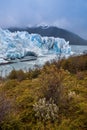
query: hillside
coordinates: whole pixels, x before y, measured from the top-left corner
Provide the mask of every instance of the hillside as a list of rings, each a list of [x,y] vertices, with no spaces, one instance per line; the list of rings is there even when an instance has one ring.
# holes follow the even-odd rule
[[[66,60],[64,59],[60,61],[54,61],[51,63],[46,63],[41,69],[37,68],[34,70],[29,70],[29,71],[25,73],[21,70],[17,71],[13,70],[6,79],[0,79],[0,130],[87,130],[87,55],[83,55],[85,56],[70,57],[70,58]]]
[[[31,27],[23,28],[19,28],[13,27],[15,28],[9,28],[9,30],[13,32],[16,31],[26,31],[30,33],[36,33],[41,35],[41,36],[56,37],[64,38],[66,41],[70,41],[70,44],[73,45],[87,45],[87,40],[85,40],[79,36],[75,34],[64,29],[59,28],[54,26],[48,26],[50,27],[44,26],[45,27],[41,26],[37,26],[39,27]]]

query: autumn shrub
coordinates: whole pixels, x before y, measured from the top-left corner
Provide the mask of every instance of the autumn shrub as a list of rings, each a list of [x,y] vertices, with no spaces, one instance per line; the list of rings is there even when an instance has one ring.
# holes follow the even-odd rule
[[[13,105],[13,100],[12,99],[8,99],[6,96],[6,94],[3,90],[1,93],[0,91],[0,125],[4,120],[12,111],[13,106],[12,103]]]
[[[7,80],[4,85],[4,89],[7,90],[15,88],[18,84],[18,83],[16,79],[11,79],[13,80]]]
[[[15,69],[11,71],[8,77],[8,79],[18,79],[16,80],[21,81],[25,79],[26,79],[26,78],[25,74],[23,70],[20,70],[16,71]]]
[[[17,72],[14,68],[14,70],[12,70],[8,76],[8,79],[17,79]]]
[[[22,95],[24,96],[20,96],[18,97],[16,103],[17,101],[17,107],[21,110],[32,107],[33,101],[34,100],[33,97],[32,97],[29,95]]]
[[[86,130],[87,128],[87,56],[79,56],[75,57],[71,57],[68,59],[64,59],[57,61],[56,60],[51,63],[46,63],[41,69],[33,70],[30,71],[26,73],[19,71],[12,70],[14,71],[10,73],[10,78],[8,75],[8,78],[0,82],[0,129],[3,130]]]
[[[25,74],[23,70],[19,70],[18,72],[17,70],[17,80],[20,81],[27,79],[26,78]]]
[[[77,73],[78,71],[82,71],[87,70],[87,55],[81,55],[79,56],[70,57],[67,59],[62,59],[58,61],[54,61],[53,64],[55,64],[58,68],[62,68],[61,67],[65,70],[67,70],[72,73]]]
[[[53,99],[55,104],[60,104],[60,103],[64,98],[65,94],[64,90],[65,92],[64,84],[63,86],[63,81],[65,77],[66,74],[67,76],[67,72],[62,69],[57,69],[55,65],[53,65],[44,69],[43,70],[42,74],[40,76],[41,93],[42,93],[43,97],[47,98],[45,99],[49,101],[51,97],[52,101]]]
[[[84,78],[84,76],[83,72],[79,71],[81,72],[77,72],[76,75],[77,79],[79,80],[83,80]]]
[[[36,68],[32,70],[30,68],[29,72],[26,73],[26,77],[29,79],[37,78],[40,74],[40,69],[38,68]]]
[[[22,123],[19,119],[16,119],[16,117],[11,117],[5,120],[5,121],[1,123],[1,130],[24,130],[24,127]]]
[[[3,79],[0,75],[0,81],[4,80]]]

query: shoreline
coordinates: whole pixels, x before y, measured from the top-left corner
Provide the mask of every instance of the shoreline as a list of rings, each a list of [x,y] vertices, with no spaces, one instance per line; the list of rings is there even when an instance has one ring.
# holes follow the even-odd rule
[[[19,62],[25,62],[35,60],[37,60],[37,57],[32,56],[28,56],[22,59],[10,60],[11,61],[7,60],[5,60],[9,62],[0,63],[0,66],[4,65],[13,64]]]

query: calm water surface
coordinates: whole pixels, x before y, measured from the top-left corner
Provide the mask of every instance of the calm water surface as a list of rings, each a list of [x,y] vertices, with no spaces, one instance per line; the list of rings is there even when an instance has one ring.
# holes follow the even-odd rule
[[[18,70],[21,69],[25,71],[28,71],[30,67],[31,69],[35,67],[33,66],[37,66],[35,65],[40,66],[41,66],[47,61],[51,60],[55,58],[57,58],[57,56],[52,54],[49,54],[51,55],[47,55],[46,57],[41,57],[37,58],[37,60],[30,61],[24,62],[19,62],[11,64],[5,65],[0,66],[0,76],[4,76],[3,77],[8,75],[9,73],[10,72],[14,69]],[[82,51],[87,50],[87,46],[83,46],[71,45],[71,47],[72,51],[78,54],[84,52]]]

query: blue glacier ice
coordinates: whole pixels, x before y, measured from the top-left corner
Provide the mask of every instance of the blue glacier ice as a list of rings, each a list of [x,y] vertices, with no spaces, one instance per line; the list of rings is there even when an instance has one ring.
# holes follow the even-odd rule
[[[59,55],[61,54],[65,56],[70,55],[71,55],[71,47],[69,46],[69,42],[64,39],[60,38],[48,37],[42,37],[38,34],[29,34],[28,32],[24,31],[20,32],[18,31],[13,33],[8,30],[6,30],[0,29],[0,63],[8,62],[4,60],[7,59],[13,59],[22,58],[31,53],[31,52],[38,56],[43,56],[47,54],[55,54]]]

